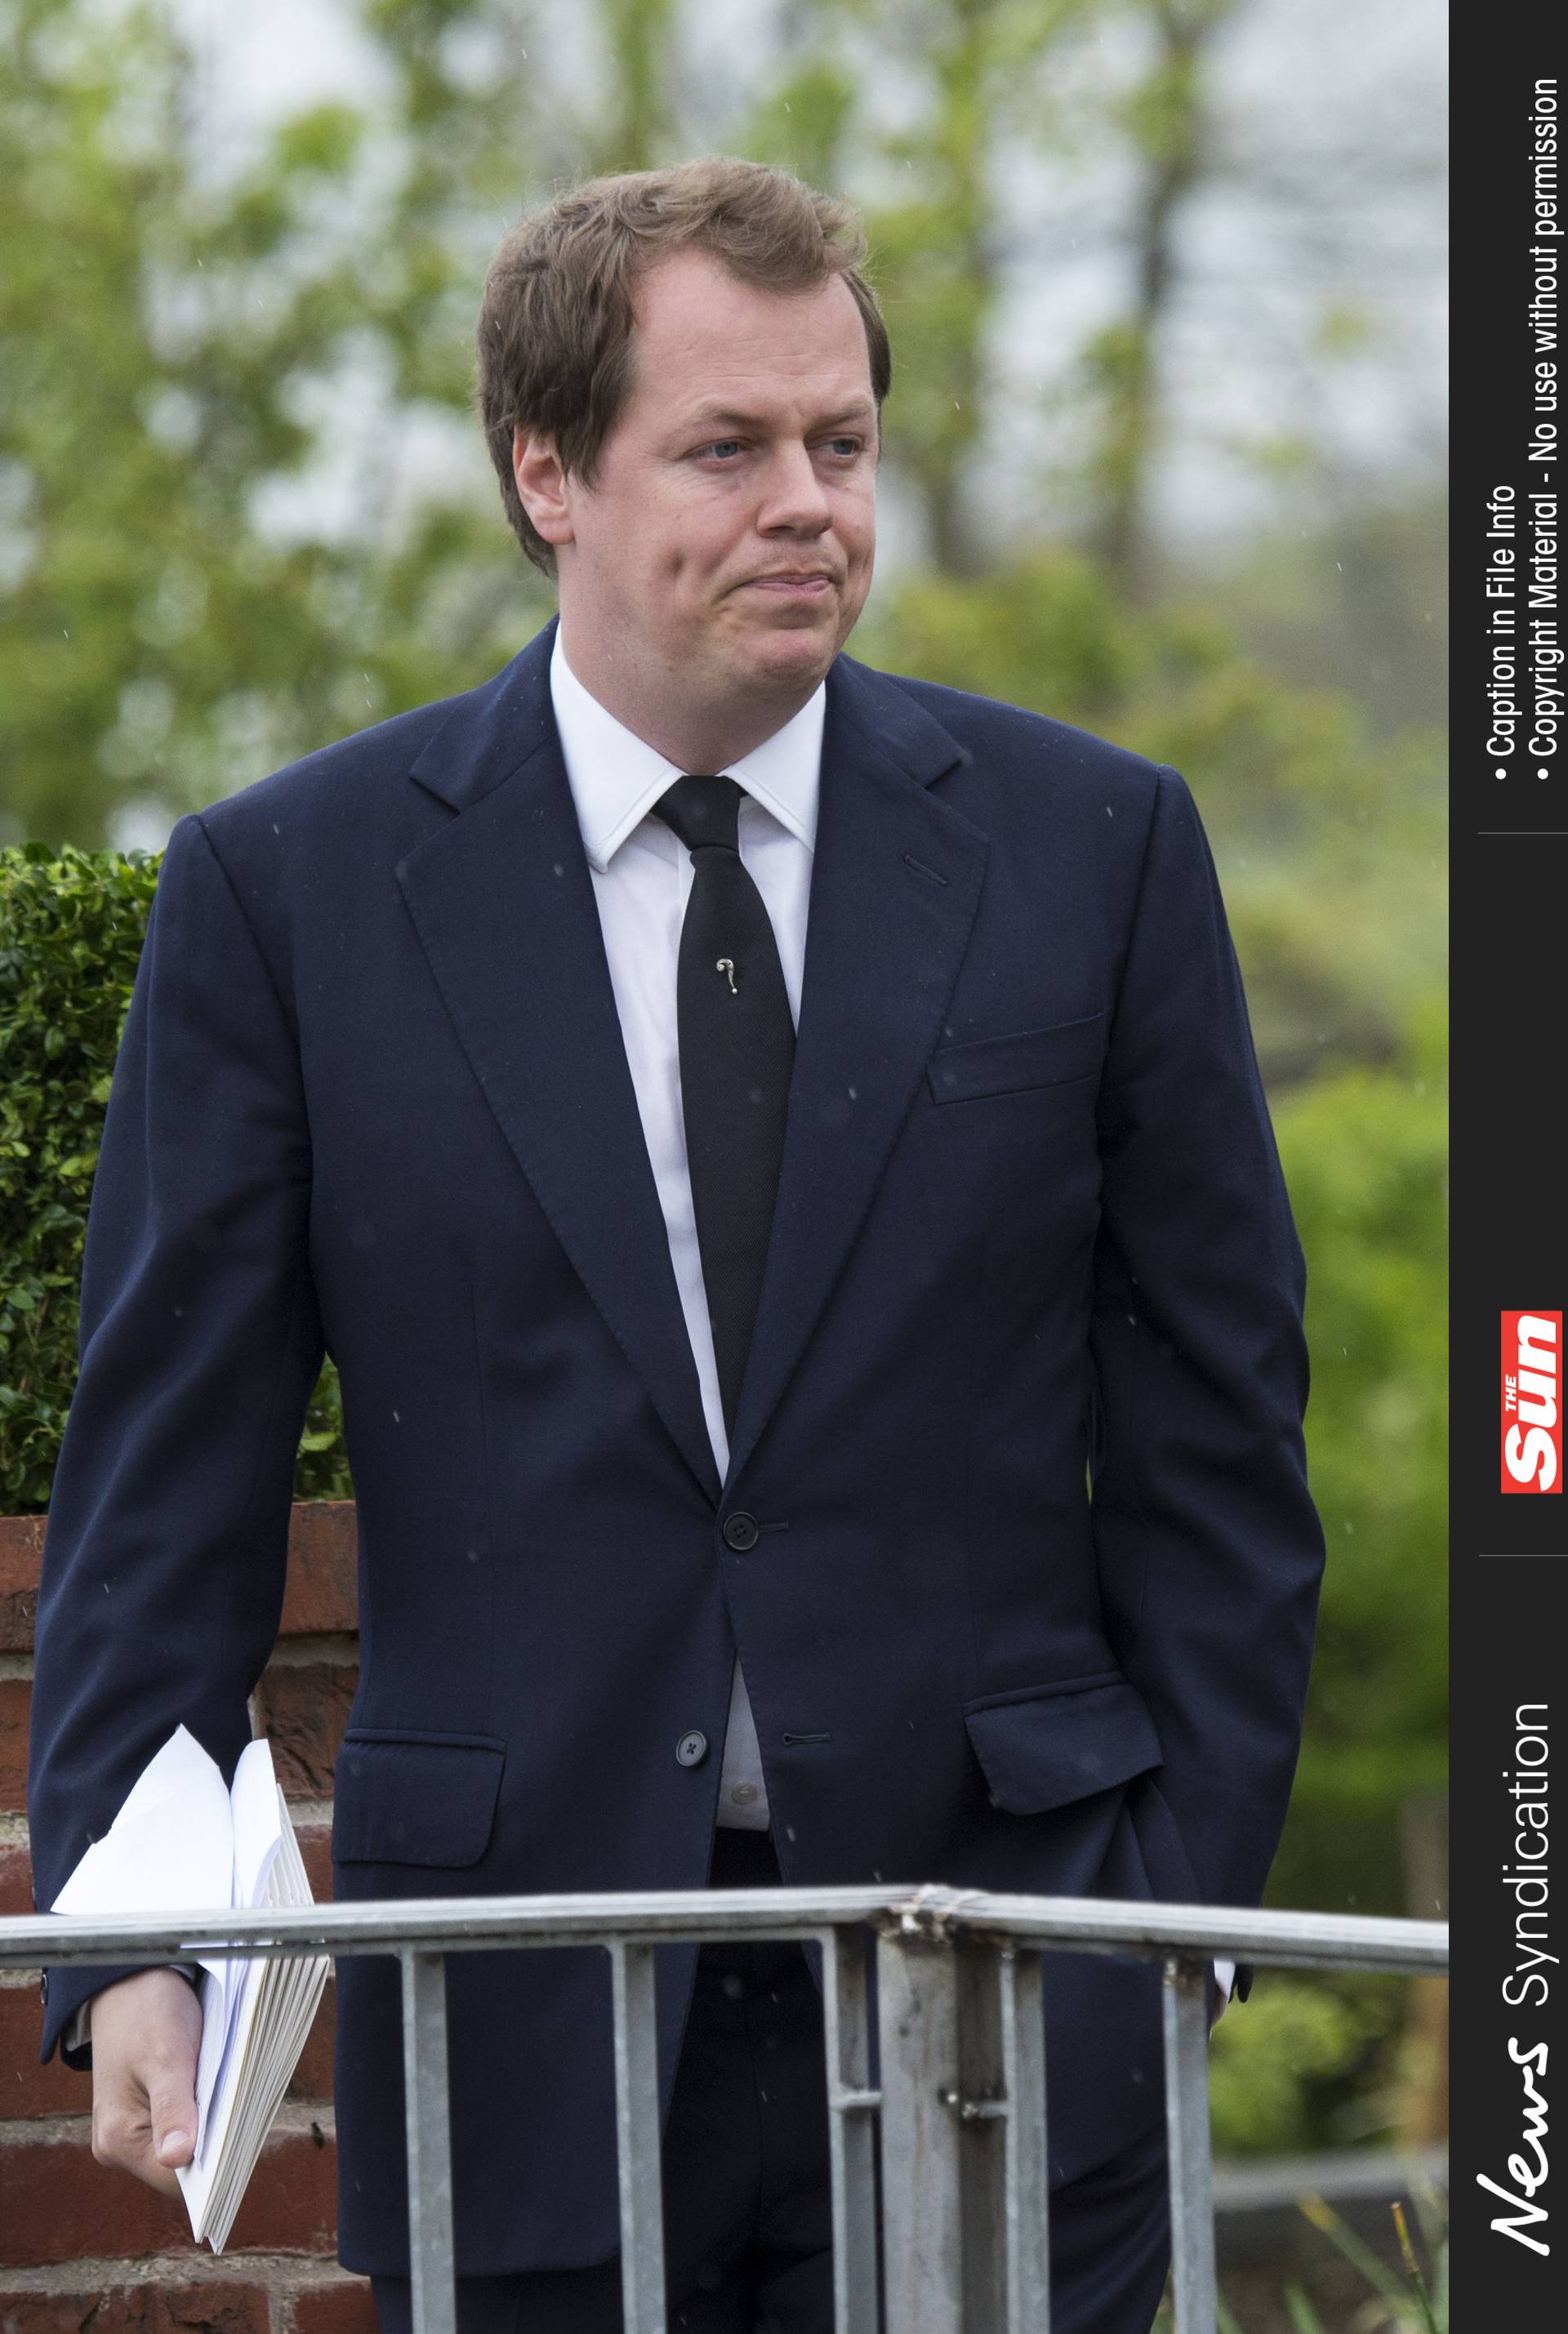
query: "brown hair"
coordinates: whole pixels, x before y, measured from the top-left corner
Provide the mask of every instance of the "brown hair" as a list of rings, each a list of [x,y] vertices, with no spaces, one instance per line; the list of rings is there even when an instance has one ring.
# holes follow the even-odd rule
[[[570,188],[507,234],[487,271],[477,330],[477,403],[508,520],[525,553],[549,576],[557,573],[553,549],[536,534],[520,502],[512,468],[515,428],[551,435],[563,468],[592,487],[598,458],[626,402],[632,382],[633,294],[640,274],[675,251],[694,247],[714,256],[746,285],[783,292],[806,290],[842,274],[855,299],[864,323],[873,391],[879,410],[890,385],[891,360],[885,325],[864,273],[865,238],[853,211],[784,170],[728,157],[712,157],[666,169],[595,178]]]

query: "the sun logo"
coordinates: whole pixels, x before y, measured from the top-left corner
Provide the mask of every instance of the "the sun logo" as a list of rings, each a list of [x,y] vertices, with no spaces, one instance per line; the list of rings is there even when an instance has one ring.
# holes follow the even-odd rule
[[[1502,1426],[1502,1490],[1506,1493],[1562,1491],[1561,1364],[1563,1314],[1504,1311],[1501,1316]]]

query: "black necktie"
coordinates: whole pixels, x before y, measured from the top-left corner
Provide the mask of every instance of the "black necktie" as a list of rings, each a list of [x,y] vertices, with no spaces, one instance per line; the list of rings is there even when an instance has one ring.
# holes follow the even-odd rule
[[[783,1153],[795,1037],[776,942],[762,896],[738,856],[739,783],[726,776],[690,775],[678,778],[654,807],[692,854],[694,878],[680,935],[678,976],[678,1049],[689,1178],[726,1432],[731,1434],[757,1307]]]

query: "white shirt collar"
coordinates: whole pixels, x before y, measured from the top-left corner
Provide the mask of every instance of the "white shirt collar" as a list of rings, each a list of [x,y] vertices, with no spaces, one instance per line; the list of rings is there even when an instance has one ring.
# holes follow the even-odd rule
[[[563,755],[589,861],[601,873],[681,771],[614,718],[586,689],[566,663],[558,623],[551,657],[550,687]],[[769,738],[726,768],[744,790],[810,850],[814,850],[826,684],[820,684],[807,702]],[[656,820],[646,839],[664,855],[673,857],[680,847],[673,832]]]

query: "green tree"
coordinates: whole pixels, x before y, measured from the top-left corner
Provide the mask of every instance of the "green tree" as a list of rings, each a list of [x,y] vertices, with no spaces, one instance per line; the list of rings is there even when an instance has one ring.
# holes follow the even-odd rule
[[[0,835],[100,844],[117,807],[148,799],[172,811],[210,799],[326,738],[493,670],[536,606],[504,535],[474,506],[438,507],[399,533],[390,521],[376,445],[370,444],[362,519],[348,541],[282,537],[261,522],[267,491],[303,473],[317,448],[308,396],[354,360],[393,308],[418,308],[418,253],[395,257],[355,225],[362,123],[346,108],[317,107],[286,123],[251,167],[216,188],[196,164],[192,59],[166,9],[143,5],[119,19],[112,44],[82,0],[0,0]],[[446,352],[447,396],[467,397],[466,359]]]
[[[1148,565],[1146,501],[1151,468],[1159,449],[1159,359],[1176,281],[1175,236],[1182,209],[1212,163],[1204,72],[1215,37],[1236,13],[1241,0],[1135,0],[1133,13],[1151,37],[1149,62],[1120,109],[1135,166],[1136,188],[1129,232],[1132,289],[1123,315],[1092,337],[1084,353],[1084,375],[1098,395],[1099,421],[1092,470],[1100,489],[1094,532],[1095,547],[1125,592],[1138,594]]]
[[[1307,1425],[1310,1474],[1329,1546],[1317,1657],[1292,1816],[1273,1884],[1275,1901],[1332,1905],[1337,1909],[1405,1911],[1399,1815],[1408,1795],[1442,1790],[1446,1775],[1446,1172],[1445,1025],[1440,1002],[1431,999],[1415,1015],[1402,1056],[1384,1069],[1358,1066],[1293,1092],[1276,1110],[1277,1134],[1308,1267],[1308,1332],[1314,1368]]]
[[[1053,60],[1087,17],[1108,13],[1092,0],[814,0],[800,15],[812,33],[757,105],[743,140],[746,151],[860,194],[874,257],[874,277],[895,344],[897,391],[887,414],[887,454],[920,500],[932,565],[957,577],[985,571],[989,549],[971,509],[970,476],[995,407],[996,385],[991,341],[1004,275],[1012,254],[1001,169],[1005,142],[1024,131],[1049,139],[1061,118],[1049,92]],[[917,119],[892,129],[877,121],[875,60],[881,53],[913,61],[921,100]]]

